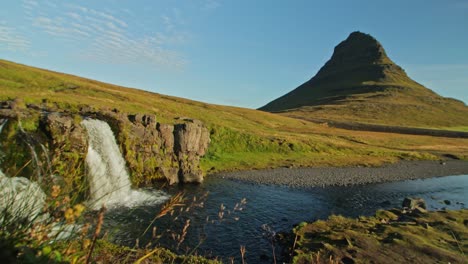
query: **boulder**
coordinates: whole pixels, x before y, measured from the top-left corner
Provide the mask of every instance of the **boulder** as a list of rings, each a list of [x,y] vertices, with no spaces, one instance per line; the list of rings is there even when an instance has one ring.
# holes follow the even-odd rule
[[[413,210],[417,208],[426,209],[427,209],[426,202],[421,198],[414,198],[408,197],[403,200],[402,205],[403,208],[409,210]]]

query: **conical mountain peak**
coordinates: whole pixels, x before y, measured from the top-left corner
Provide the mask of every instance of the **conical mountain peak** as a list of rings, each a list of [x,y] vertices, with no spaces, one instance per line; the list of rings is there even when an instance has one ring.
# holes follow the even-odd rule
[[[449,126],[455,124],[466,124],[467,107],[461,102],[440,96],[409,78],[403,69],[397,65],[389,58],[380,42],[370,35],[360,32],[353,32],[343,41],[336,46],[331,57],[315,76],[292,91],[272,101],[259,109],[265,111],[280,112],[287,116],[316,119],[356,121],[362,122],[401,125],[434,126]]]
[[[336,46],[330,62],[338,63],[342,64],[353,63],[374,63],[393,63],[387,56],[383,47],[375,38],[368,34],[362,33],[357,31],[350,34],[348,38]]]
[[[380,92],[386,89],[391,85],[394,87],[406,87],[410,86],[416,89],[421,86],[409,78],[403,69],[394,63],[387,55],[382,45],[371,35],[356,31],[350,34],[347,38],[336,46],[330,59],[319,71],[312,79],[297,88],[291,92],[273,101],[261,108],[261,110],[272,111],[280,111],[305,106],[318,105],[335,101],[340,101],[347,97],[359,94],[373,92]]]

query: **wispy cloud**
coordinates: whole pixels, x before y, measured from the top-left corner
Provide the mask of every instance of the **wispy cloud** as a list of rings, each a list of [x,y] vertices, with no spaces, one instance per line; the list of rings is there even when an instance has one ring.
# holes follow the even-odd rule
[[[158,67],[172,67],[179,68],[184,66],[187,62],[185,58],[170,46],[186,42],[186,35],[175,30],[180,23],[180,12],[177,10],[168,15],[160,16],[161,30],[150,35],[137,35],[132,32],[140,31],[140,28],[132,28],[118,12],[97,10],[86,6],[63,3],[57,1],[47,0],[48,4],[43,6],[32,0],[23,0],[24,11],[31,16],[32,25],[44,33],[68,41],[83,43],[83,48],[79,53],[82,58],[107,63],[146,63]],[[56,7],[60,12],[53,12]]]
[[[174,25],[172,19],[170,17],[166,15],[162,15],[161,18],[163,22],[163,24],[164,24],[167,31],[172,31],[174,29]]]
[[[33,25],[43,30],[47,33],[54,36],[58,37],[62,37],[73,40],[81,40],[83,36],[86,38],[91,36],[89,33],[83,30],[78,27],[74,26],[69,27],[64,20],[60,18],[52,19],[45,17],[40,16],[35,19]]]
[[[12,51],[24,51],[29,50],[30,46],[30,42],[23,36],[19,33],[18,33],[16,29],[7,25],[6,22],[0,22],[0,49],[4,49]]]
[[[72,4],[70,4],[66,5],[72,9],[75,9],[83,13],[88,15],[92,15],[98,18],[100,18],[117,24],[122,27],[127,28],[128,26],[126,22],[108,13],[81,6]]]
[[[71,18],[77,20],[82,20],[82,17],[76,13],[72,12],[67,12],[66,15],[67,15]]]
[[[24,0],[23,3],[23,8],[29,10],[31,10],[37,8],[39,5],[40,4],[36,1],[30,0]]]
[[[219,0],[205,0],[202,7],[202,10],[212,10],[217,9],[221,5]]]

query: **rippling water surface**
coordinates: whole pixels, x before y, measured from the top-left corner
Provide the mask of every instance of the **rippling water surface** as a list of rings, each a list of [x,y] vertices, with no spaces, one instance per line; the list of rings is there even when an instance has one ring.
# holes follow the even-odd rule
[[[332,214],[340,214],[346,216],[373,215],[377,209],[387,209],[400,206],[403,198],[410,196],[424,198],[430,210],[443,209],[460,209],[468,205],[468,175],[446,177],[349,187],[335,187],[298,189],[276,186],[260,185],[209,177],[204,184],[170,188],[166,191],[173,195],[180,191],[184,191],[187,197],[200,196],[205,193],[209,193],[203,208],[194,208],[194,210],[175,220],[170,216],[157,220],[145,236],[141,235],[159,211],[161,205],[109,211],[106,221],[107,229],[117,243],[133,246],[138,237],[140,246],[144,246],[149,242],[175,248],[177,243],[173,242],[169,234],[157,239],[152,239],[152,227],[156,227],[156,234],[164,233],[164,230],[171,229],[177,231],[182,229],[187,219],[191,219],[186,240],[179,246],[179,253],[197,251],[201,255],[218,256],[226,260],[233,256],[236,262],[240,260],[239,247],[243,244],[246,248],[246,257],[249,263],[272,263],[272,248],[266,227],[275,232],[291,231],[293,225],[300,222],[326,218]],[[244,198],[248,201],[242,211],[237,211],[228,215],[227,210],[231,210]],[[221,204],[227,207],[222,221],[217,220]],[[445,204],[443,200],[450,200],[450,205]],[[280,251],[276,246],[277,255]]]

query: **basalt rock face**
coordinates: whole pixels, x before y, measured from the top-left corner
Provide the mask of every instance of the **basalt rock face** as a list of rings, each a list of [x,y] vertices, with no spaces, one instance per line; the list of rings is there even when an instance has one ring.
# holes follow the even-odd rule
[[[186,120],[188,123],[178,124],[174,126],[174,141],[175,143],[174,148],[179,164],[179,177],[185,182],[200,182],[203,180],[202,176],[202,172],[198,165],[201,156],[205,155],[210,142],[209,131],[199,120]]]
[[[87,142],[86,133],[82,127],[76,122],[72,116],[68,115],[63,115],[59,113],[51,113],[42,118],[42,125],[46,133],[49,137],[51,145],[50,146],[53,151],[52,157],[59,159],[62,154],[74,153],[80,156],[86,155],[87,151]]]
[[[200,184],[203,180],[203,173],[200,167],[200,159],[206,152],[209,145],[210,139],[208,130],[201,121],[188,119],[178,119],[182,122],[176,125],[159,123],[154,115],[140,114],[128,114],[110,111],[98,113],[95,118],[106,120],[109,123],[115,134],[119,143],[125,159],[129,167],[133,182],[138,185],[142,185],[149,184],[151,181],[165,178],[169,184],[174,184],[179,182],[188,183],[194,182]]]
[[[15,123],[26,118],[37,124],[37,128],[27,133],[34,134],[39,149],[42,144],[48,151],[47,155],[50,159],[51,171],[73,171],[75,175],[69,178],[64,177],[67,185],[72,186],[77,185],[74,181],[81,183],[87,179],[75,179],[80,175],[86,175],[85,160],[88,147],[87,133],[80,123],[83,118],[93,118],[106,121],[113,130],[123,156],[127,163],[133,185],[139,186],[147,185],[156,180],[166,179],[169,184],[194,182],[198,183],[203,181],[203,173],[200,167],[200,158],[206,153],[210,140],[208,129],[199,120],[182,119],[176,125],[159,123],[154,115],[121,113],[117,110],[97,110],[85,107],[74,113],[59,111],[26,106],[20,109],[16,106],[17,102],[7,101],[0,104],[0,119],[11,120]]]
[[[71,191],[82,190],[81,196],[87,195],[87,188],[82,188],[87,181],[85,165],[85,159],[88,148],[88,142],[86,132],[79,123],[80,119],[76,118],[71,115],[56,112],[52,112],[41,117],[39,130],[45,134],[47,139],[44,145],[48,146],[51,166],[51,170],[55,173],[61,174],[66,186],[71,189],[65,191]]]

